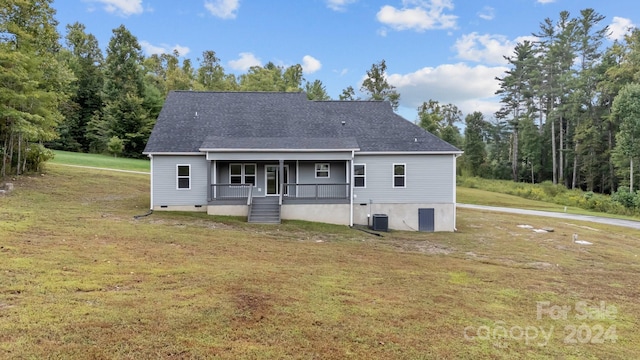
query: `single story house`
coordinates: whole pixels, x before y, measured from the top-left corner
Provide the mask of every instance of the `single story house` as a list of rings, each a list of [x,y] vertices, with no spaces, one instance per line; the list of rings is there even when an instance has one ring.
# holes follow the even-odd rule
[[[295,219],[348,225],[361,224],[387,229],[431,231],[454,231],[456,226],[456,158],[463,152],[395,113],[388,101],[309,101],[304,93],[174,91],[169,93],[144,151],[151,161],[151,210],[200,211],[213,215],[247,216],[250,222],[278,222],[282,219]]]

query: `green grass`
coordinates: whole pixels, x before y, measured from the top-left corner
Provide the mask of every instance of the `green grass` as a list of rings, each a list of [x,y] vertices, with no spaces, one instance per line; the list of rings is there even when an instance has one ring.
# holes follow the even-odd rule
[[[612,196],[590,192],[586,192],[579,189],[574,189],[570,190],[561,185],[555,185],[548,181],[537,184],[499,180],[486,179],[475,177],[458,177],[457,180],[458,189],[462,188],[479,189],[493,193],[513,195],[519,198],[544,202],[550,204],[555,204],[563,209],[566,206],[568,210],[573,209],[574,213],[591,214],[597,212],[610,214],[615,216],[622,215],[623,218],[633,218],[640,219],[640,210],[636,207],[627,207]]]
[[[82,166],[86,166],[102,168],[149,172],[150,170],[150,162],[145,159],[138,159],[118,158],[111,156],[99,154],[91,154],[62,151],[56,150],[54,159],[50,160],[49,163]]]
[[[287,220],[282,225],[255,225],[234,217],[212,217],[202,214],[159,212],[135,220],[133,216],[145,213],[149,203],[149,176],[47,165],[45,176],[22,177],[15,181],[16,190],[0,200],[0,358],[89,359],[208,358],[239,359],[294,358],[346,359],[516,358],[613,359],[640,358],[640,304],[637,300],[640,287],[640,235],[635,231],[599,224],[463,210],[458,211],[458,232],[432,234],[395,231],[377,237],[346,227]],[[616,342],[565,344],[572,328],[584,325],[584,329],[615,329]],[[582,300],[591,306],[611,305],[617,308],[616,318],[580,319],[574,307]],[[555,328],[549,341],[543,346],[517,338],[517,328]],[[536,314],[539,301],[572,308],[566,318],[554,319]],[[483,327],[490,330],[515,329],[513,337],[485,339],[476,335]],[[552,227],[556,231],[542,234],[516,226],[525,223],[537,228]],[[573,232],[594,245],[581,247],[571,242]]]
[[[518,196],[500,193],[479,189],[457,186],[457,202],[463,203],[492,206],[516,208],[555,212],[564,212],[573,214],[597,216],[621,219],[638,220],[638,217],[592,211],[573,206],[565,206],[547,202],[523,198]]]

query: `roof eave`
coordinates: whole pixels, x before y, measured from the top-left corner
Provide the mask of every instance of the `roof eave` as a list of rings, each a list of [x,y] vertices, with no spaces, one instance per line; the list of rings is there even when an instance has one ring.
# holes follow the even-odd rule
[[[357,152],[358,155],[462,155],[464,151],[457,150],[459,151],[367,151]]]
[[[185,156],[200,156],[205,155],[201,152],[176,152],[160,151],[154,152],[156,151],[152,151],[150,152],[144,152],[141,154],[146,155],[164,155]]]
[[[199,150],[202,152],[220,152],[224,153],[237,152],[247,153],[254,152],[286,152],[290,153],[311,152],[344,152],[359,151],[359,148],[333,149],[292,149],[284,148],[278,149],[264,148],[248,149],[244,148],[232,149],[206,148],[200,148]]]

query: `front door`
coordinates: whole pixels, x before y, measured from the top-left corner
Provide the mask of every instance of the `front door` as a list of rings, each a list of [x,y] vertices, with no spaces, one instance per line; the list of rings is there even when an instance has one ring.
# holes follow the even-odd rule
[[[279,195],[280,193],[279,165],[265,165],[266,181],[266,196]],[[283,182],[288,184],[288,165],[284,165],[284,178]],[[286,186],[284,190],[284,195],[288,194]]]

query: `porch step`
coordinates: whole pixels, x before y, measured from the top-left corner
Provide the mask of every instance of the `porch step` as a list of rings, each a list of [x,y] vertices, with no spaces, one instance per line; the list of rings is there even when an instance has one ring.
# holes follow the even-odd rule
[[[249,210],[248,222],[253,223],[280,223],[281,221],[280,215],[281,215],[279,202],[279,198],[269,197],[265,197],[263,198],[252,198],[252,204]]]

